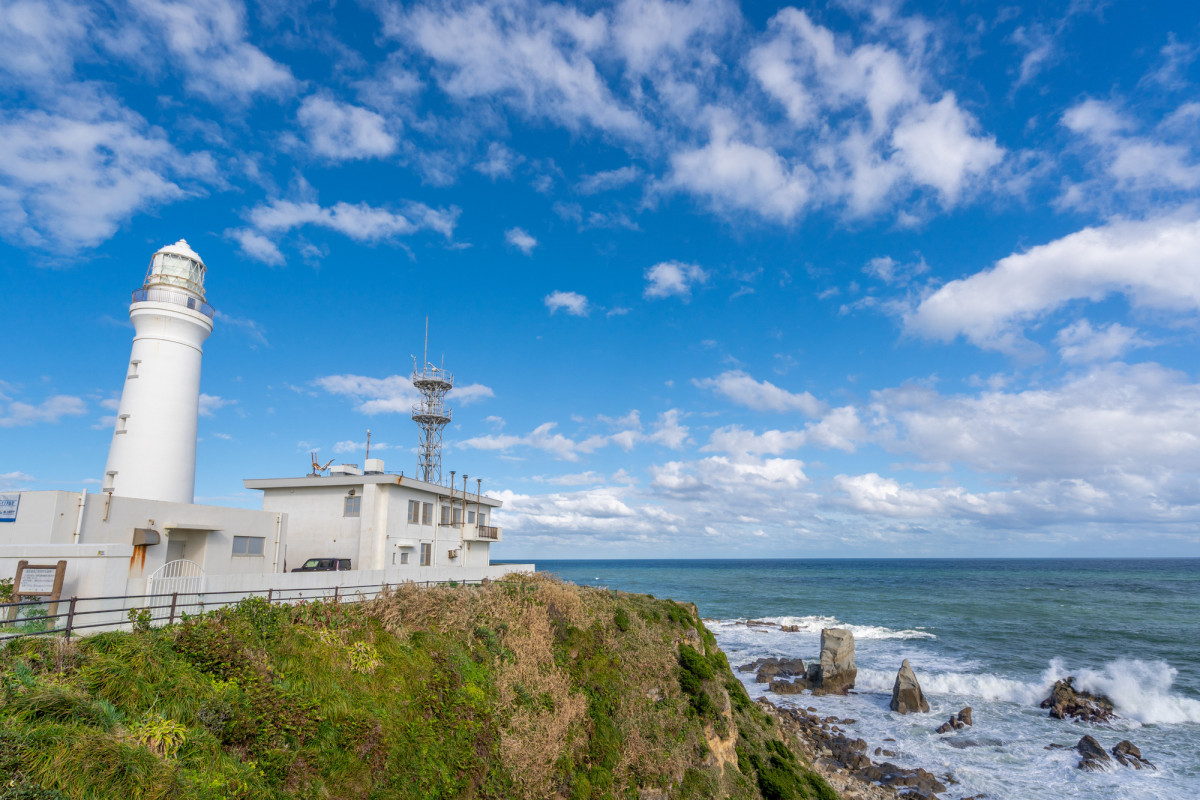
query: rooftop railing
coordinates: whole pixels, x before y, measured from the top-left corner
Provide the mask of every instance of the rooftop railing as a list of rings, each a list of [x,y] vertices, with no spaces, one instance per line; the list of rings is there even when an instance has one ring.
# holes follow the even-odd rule
[[[201,313],[210,318],[214,317],[215,309],[210,305],[184,292],[160,288],[144,288],[133,291],[132,296],[132,302],[158,302],[179,305]]]

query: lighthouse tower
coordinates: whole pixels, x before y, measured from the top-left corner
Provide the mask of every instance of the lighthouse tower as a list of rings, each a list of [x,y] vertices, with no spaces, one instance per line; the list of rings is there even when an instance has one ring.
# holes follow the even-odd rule
[[[136,331],[103,480],[103,490],[114,495],[189,504],[193,502],[202,346],[213,330],[214,309],[205,302],[204,279],[207,267],[184,239],[155,252],[142,288],[133,292],[130,317]]]

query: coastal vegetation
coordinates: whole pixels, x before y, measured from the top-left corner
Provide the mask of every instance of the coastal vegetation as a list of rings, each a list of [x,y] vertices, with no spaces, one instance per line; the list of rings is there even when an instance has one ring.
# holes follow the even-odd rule
[[[640,595],[579,587],[534,575],[482,586],[400,587],[376,599],[355,603],[314,602],[281,606],[254,599],[169,626],[108,633],[73,640],[39,637],[9,642],[0,653],[0,800],[50,800],[94,798],[233,800],[260,798],[556,798],[564,800],[710,798],[837,800],[834,792],[791,747],[776,721],[749,698],[693,606]]]

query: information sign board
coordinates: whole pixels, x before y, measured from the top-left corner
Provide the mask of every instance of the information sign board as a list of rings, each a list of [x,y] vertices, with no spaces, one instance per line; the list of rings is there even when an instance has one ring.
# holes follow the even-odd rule
[[[20,493],[14,494],[0,494],[0,523],[7,522],[16,522],[20,498]]]

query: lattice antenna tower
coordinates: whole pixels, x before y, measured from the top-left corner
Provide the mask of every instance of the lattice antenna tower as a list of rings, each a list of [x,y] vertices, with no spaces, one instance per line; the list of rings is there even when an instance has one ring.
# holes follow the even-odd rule
[[[452,420],[452,410],[445,405],[446,394],[453,388],[453,375],[442,368],[428,362],[428,321],[427,317],[424,356],[419,368],[415,358],[412,379],[413,386],[420,394],[421,400],[412,406],[412,418],[419,428],[418,461],[417,476],[425,482],[437,484],[442,483],[442,439],[443,429]]]

